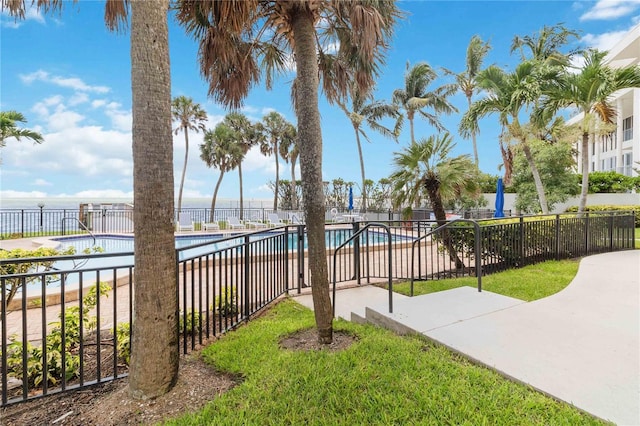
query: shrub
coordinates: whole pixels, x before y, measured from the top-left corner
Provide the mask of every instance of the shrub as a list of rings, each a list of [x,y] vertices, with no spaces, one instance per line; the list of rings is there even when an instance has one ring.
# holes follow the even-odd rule
[[[219,313],[224,316],[230,316],[238,314],[237,297],[237,292],[235,286],[228,287],[230,288],[225,287],[221,289],[220,295],[215,297],[214,309]]]
[[[631,211],[635,212],[635,227],[640,229],[640,205],[595,205],[593,206],[586,206],[584,210],[590,213],[607,212],[629,212]],[[577,212],[578,208],[577,206],[573,206],[566,209],[566,212]]]
[[[126,323],[119,323],[116,328],[114,333],[113,329],[112,332],[117,340],[117,344],[116,348],[118,353],[118,357],[128,366],[130,362],[131,349],[130,344],[130,323]]]
[[[201,313],[190,308],[186,313],[186,330],[185,327],[185,314],[181,311],[179,315],[179,333],[184,334],[190,335],[201,330]]]
[[[82,315],[82,328],[85,333],[95,328],[97,321],[96,316],[90,316],[89,312],[96,306],[98,298],[98,286],[93,286],[88,293],[82,300],[82,311],[78,305],[67,308],[64,312],[64,336],[63,331],[62,313],[58,315],[61,320],[51,323],[53,327],[51,331],[46,337],[45,341],[47,370],[46,375],[48,385],[56,385],[64,376],[67,381],[79,376],[80,358],[77,352],[80,345],[81,331],[81,313]],[[31,386],[40,386],[45,376],[44,367],[44,351],[42,347],[31,345],[28,341],[25,348],[21,342],[16,340],[16,336],[11,336],[8,347],[7,366],[10,375],[19,378],[23,377],[23,368],[25,368],[28,381]],[[100,283],[100,295],[107,295],[111,288],[106,283]],[[23,366],[23,351],[26,351],[27,364]],[[64,367],[62,364],[63,352],[65,360]]]

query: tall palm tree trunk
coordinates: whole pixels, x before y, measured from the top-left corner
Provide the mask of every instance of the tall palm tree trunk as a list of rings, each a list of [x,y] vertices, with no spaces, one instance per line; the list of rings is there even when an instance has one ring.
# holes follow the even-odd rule
[[[357,126],[354,125],[354,129],[356,134],[356,140],[358,151],[360,163],[361,172],[362,188],[362,200],[361,207],[362,211],[366,212],[367,206],[367,197],[365,181],[365,168],[361,143]]]
[[[210,214],[209,221],[212,222],[216,219],[214,219],[215,208],[217,197],[218,191],[222,181],[225,172],[221,171],[215,187],[212,199],[211,206],[211,210]]]
[[[410,133],[411,143],[414,144],[415,144],[414,124],[414,115],[412,111],[408,111],[410,112],[407,112],[407,116],[410,126]]]
[[[542,212],[545,215],[549,213],[548,206],[543,184],[541,179],[540,174],[535,163],[533,155],[526,141],[521,141],[522,148],[533,176],[537,194]]]
[[[131,335],[131,355],[129,375],[129,389],[132,396],[138,398],[152,398],[166,393],[177,382],[179,357],[177,314],[178,308],[175,288],[176,282],[176,262],[174,232],[174,192],[172,131],[171,124],[171,88],[167,18],[169,0],[131,1],[131,43],[133,118],[134,238],[135,275]]]
[[[279,183],[279,174],[278,145],[277,140],[275,140],[273,144],[275,157],[276,173],[275,187],[274,196],[274,201],[273,210],[276,211],[278,210],[278,205]]]
[[[186,173],[188,159],[189,145],[188,134],[188,130],[185,126],[184,130],[185,140],[185,154],[179,190],[178,205],[178,211],[181,212],[182,202],[183,190]]]
[[[239,219],[242,220],[244,215],[243,208],[243,185],[242,174],[241,161],[238,165],[239,179],[239,188],[240,192],[239,205]]]
[[[581,218],[583,212],[585,211],[588,191],[589,181],[589,158],[588,153],[589,135],[587,132],[583,132],[582,139],[581,153],[582,171],[582,185],[578,209],[578,213]]]
[[[441,198],[439,190],[439,183],[434,180],[433,182],[425,183],[430,202],[433,209],[438,226],[441,226],[447,223],[446,214]],[[450,260],[455,263],[456,269],[463,269],[465,265],[458,255],[458,254],[453,245],[449,231],[446,228],[441,231],[443,245],[448,252]]]
[[[312,14],[303,3],[291,6],[291,23],[294,41],[294,50],[297,69],[297,96],[296,106],[298,119],[298,139],[300,146],[300,160],[302,176],[302,187],[308,239],[310,276],[315,319],[320,343],[327,344],[332,342],[332,324],[333,316],[329,289],[324,220],[325,216],[325,206],[322,179],[322,139],[318,101],[318,66],[316,52],[314,23]]]
[[[474,158],[475,165],[479,168],[479,159],[477,147],[477,138],[476,131],[472,131],[471,133],[473,146]],[[467,95],[468,105],[468,109],[471,109],[472,103],[470,94],[468,97]]]
[[[296,210],[298,206],[297,197],[296,185],[295,176],[295,163],[292,159],[291,164],[291,181],[290,185],[291,191],[291,208],[292,210]]]

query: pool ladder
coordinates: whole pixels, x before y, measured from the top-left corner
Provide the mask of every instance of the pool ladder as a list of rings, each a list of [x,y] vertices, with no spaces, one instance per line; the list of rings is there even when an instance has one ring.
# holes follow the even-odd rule
[[[62,234],[65,235],[65,224],[66,220],[73,220],[77,221],[81,228],[85,229],[93,239],[93,244],[95,247],[96,243],[96,238],[95,236],[84,223],[77,218],[73,217],[65,217],[61,219],[62,225]]]

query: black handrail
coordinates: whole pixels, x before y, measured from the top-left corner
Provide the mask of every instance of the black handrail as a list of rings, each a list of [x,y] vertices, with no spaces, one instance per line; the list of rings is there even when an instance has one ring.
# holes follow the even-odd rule
[[[388,241],[388,265],[389,271],[388,276],[389,298],[389,313],[393,313],[393,308],[392,297],[393,293],[392,286],[392,254],[391,252],[392,248],[391,239],[392,235],[389,226],[382,223],[371,222],[367,224],[358,231],[353,234],[334,251],[333,260],[333,305],[332,307],[333,317],[335,317],[336,294],[336,284],[337,278],[336,274],[337,268],[337,253],[345,246],[363,233],[367,229],[374,226],[383,228],[387,231]]]
[[[64,236],[65,234],[65,221],[68,220],[74,220],[78,222],[81,228],[85,229],[93,239],[93,243],[95,247],[96,242],[96,238],[95,236],[88,228],[84,223],[77,218],[73,217],[64,217],[61,219],[62,227],[62,232]]]
[[[481,248],[480,239],[480,227],[477,222],[469,219],[454,219],[428,232],[424,235],[417,238],[412,242],[411,263],[410,297],[414,295],[414,273],[415,245],[420,241],[428,237],[453,224],[458,222],[471,223],[474,227],[474,240],[475,262],[475,268],[478,281],[478,292],[482,292],[482,287],[481,278],[482,274],[481,267],[481,257],[480,252]]]

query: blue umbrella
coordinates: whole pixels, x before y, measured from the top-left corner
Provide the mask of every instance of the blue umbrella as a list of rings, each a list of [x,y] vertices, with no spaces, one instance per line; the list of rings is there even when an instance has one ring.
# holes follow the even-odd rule
[[[348,206],[348,210],[351,211],[354,209],[353,200],[353,190],[351,186],[349,188],[349,197],[348,202],[349,202]]]
[[[502,178],[498,178],[497,185],[495,205],[495,210],[494,217],[499,218],[504,217],[504,211],[503,213],[504,203],[504,188]]]

